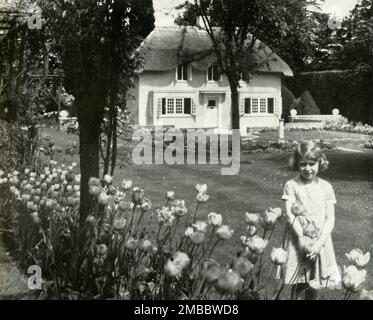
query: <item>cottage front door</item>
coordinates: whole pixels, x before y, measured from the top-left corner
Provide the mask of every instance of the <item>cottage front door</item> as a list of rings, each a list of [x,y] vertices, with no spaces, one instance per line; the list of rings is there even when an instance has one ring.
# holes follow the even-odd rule
[[[210,96],[206,97],[205,107],[204,120],[204,127],[209,128],[217,128],[218,126],[218,114],[219,102],[219,98],[215,96],[213,97]]]

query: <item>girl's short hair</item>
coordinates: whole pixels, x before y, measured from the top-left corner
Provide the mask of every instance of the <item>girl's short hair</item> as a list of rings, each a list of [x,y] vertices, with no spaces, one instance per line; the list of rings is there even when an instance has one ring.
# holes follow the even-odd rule
[[[289,162],[290,167],[294,170],[299,170],[299,162],[304,158],[313,159],[319,162],[319,168],[320,172],[324,171],[329,167],[329,162],[326,156],[322,151],[320,147],[312,141],[301,141],[295,148],[292,156],[290,157]]]

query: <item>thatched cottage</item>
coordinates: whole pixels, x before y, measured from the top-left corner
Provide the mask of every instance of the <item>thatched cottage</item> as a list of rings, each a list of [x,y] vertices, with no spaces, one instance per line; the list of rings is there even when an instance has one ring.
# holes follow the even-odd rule
[[[212,49],[212,43],[207,33],[199,28],[195,27],[156,27],[144,41],[139,50],[143,58],[143,68],[139,71],[135,87],[132,93],[133,98],[128,103],[128,109],[133,113],[138,124],[142,126],[172,126],[176,128],[209,128],[230,129],[231,125],[230,107],[231,101],[229,84],[225,74],[219,74],[215,55]],[[259,59],[267,59],[260,71],[254,75],[249,83],[242,81],[239,91],[240,110],[241,116],[240,121],[241,133],[246,134],[250,128],[269,127],[278,127],[282,109],[281,84],[283,76],[293,76],[292,72],[288,65],[278,56],[270,51],[265,45],[259,45],[255,51]]]

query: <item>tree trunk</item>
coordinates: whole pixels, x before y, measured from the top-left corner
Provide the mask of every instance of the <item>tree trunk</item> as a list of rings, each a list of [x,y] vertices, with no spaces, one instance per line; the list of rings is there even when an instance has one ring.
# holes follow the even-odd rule
[[[111,166],[110,175],[113,176],[116,164],[117,154],[117,126],[118,122],[117,117],[117,111],[115,107],[114,106],[113,113],[113,144],[112,153]]]
[[[231,92],[231,119],[232,129],[240,129],[240,118],[239,101],[239,97],[238,90],[237,86],[230,84]]]
[[[92,206],[92,197],[89,193],[88,181],[90,177],[99,177],[99,145],[100,127],[103,115],[104,101],[98,94],[91,94],[92,91],[88,91],[76,99],[78,114],[79,126],[80,136],[79,134],[80,156],[81,186],[80,207],[80,226],[83,226],[86,218],[89,214]]]

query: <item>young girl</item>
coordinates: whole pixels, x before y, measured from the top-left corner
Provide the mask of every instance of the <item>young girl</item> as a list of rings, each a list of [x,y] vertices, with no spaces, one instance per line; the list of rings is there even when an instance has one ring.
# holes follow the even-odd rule
[[[326,181],[318,177],[318,173],[328,168],[328,162],[326,156],[322,153],[320,148],[310,141],[304,141],[297,146],[290,160],[294,170],[298,170],[299,174],[285,184],[284,191],[282,198],[285,202],[286,217],[288,223],[284,245],[288,253],[283,275],[286,284],[292,285],[292,298],[299,299],[301,294],[305,291],[305,300],[317,299],[317,289],[328,286],[340,287],[341,277],[337,265],[331,237],[331,233],[334,227],[334,205],[336,201],[332,186]]]

